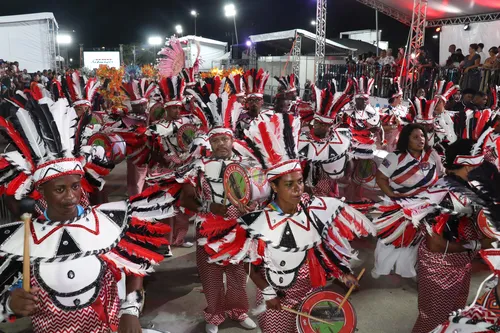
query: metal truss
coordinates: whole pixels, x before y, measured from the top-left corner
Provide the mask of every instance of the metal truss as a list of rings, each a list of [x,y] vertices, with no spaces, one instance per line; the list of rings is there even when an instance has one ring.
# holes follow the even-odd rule
[[[326,43],[326,30],[327,8],[327,0],[317,0],[317,5],[316,28],[316,39],[315,62],[315,81],[316,83],[321,76],[324,68],[325,63]]]
[[[300,73],[300,67],[301,47],[301,43],[302,37],[297,31],[294,44],[292,52],[293,66],[293,73],[298,76]]]
[[[427,25],[429,27],[436,27],[450,25],[457,25],[473,23],[478,22],[484,22],[500,20],[500,12],[495,12],[497,13],[482,14],[460,17],[444,19],[430,20]]]
[[[415,69],[414,62],[419,49],[424,44],[425,36],[426,20],[428,4],[428,0],[414,0],[413,13],[410,35],[410,43],[407,49],[407,59],[406,63],[407,71],[407,76],[404,87],[405,97],[408,99],[413,92],[413,85],[415,78]]]
[[[249,67],[252,68],[257,68],[257,57],[256,46],[253,42],[249,49]]]
[[[406,25],[410,26],[412,22],[412,18],[402,12],[397,10],[378,0],[357,0],[357,1],[377,10],[382,13],[390,17],[395,19],[400,22]]]

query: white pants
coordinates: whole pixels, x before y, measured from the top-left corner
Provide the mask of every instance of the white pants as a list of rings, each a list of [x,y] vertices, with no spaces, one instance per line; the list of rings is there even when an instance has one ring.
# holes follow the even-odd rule
[[[389,275],[393,269],[396,275],[397,274],[404,278],[412,278],[416,276],[416,272],[415,268],[417,257],[418,245],[409,247],[396,248],[392,245],[386,245],[380,240],[378,240],[374,255],[375,255],[375,260],[373,272],[379,275]]]

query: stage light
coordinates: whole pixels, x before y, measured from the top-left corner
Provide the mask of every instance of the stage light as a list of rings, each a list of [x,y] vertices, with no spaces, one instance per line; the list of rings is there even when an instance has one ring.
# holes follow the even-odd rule
[[[246,46],[251,47],[252,46],[252,42],[249,40],[247,41],[246,42]]]
[[[412,59],[415,59],[416,58],[416,54],[414,53],[412,53],[411,56]]]
[[[437,27],[436,30],[437,33],[441,32],[442,28],[441,27]]]
[[[181,25],[176,25],[175,28],[177,34],[181,35],[183,33],[183,29]]]
[[[151,45],[161,45],[163,41],[162,37],[157,36],[153,36],[148,38],[148,44]]]
[[[228,17],[232,17],[236,16],[236,8],[234,4],[229,4],[224,6],[225,16]]]
[[[62,34],[57,36],[57,43],[60,44],[71,44],[72,42],[72,37],[70,35],[66,35]]]
[[[316,24],[316,20],[312,20],[311,23],[311,25],[315,26]]]
[[[465,24],[463,29],[466,31],[468,31],[470,28],[469,24]]]
[[[191,13],[191,15],[196,17],[197,15],[198,17],[198,14],[196,10],[192,10]]]
[[[438,39],[439,37],[439,35],[433,35],[432,39],[433,38],[434,39]]]

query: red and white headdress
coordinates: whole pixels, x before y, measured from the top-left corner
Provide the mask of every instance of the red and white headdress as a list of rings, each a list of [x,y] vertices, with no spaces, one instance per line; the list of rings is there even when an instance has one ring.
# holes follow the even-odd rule
[[[448,82],[445,86],[446,81],[441,79],[438,83],[438,89],[437,87],[435,98],[441,98],[445,103],[456,93],[460,90],[460,86],[459,85],[455,85],[452,81]]]
[[[358,79],[359,78],[354,78],[354,83],[356,94],[355,93],[355,98],[362,98],[369,99],[374,82],[374,78],[368,78],[364,76],[363,76]]]
[[[428,100],[423,97],[415,97],[413,101],[409,101],[411,102],[412,109],[414,113],[414,122],[422,124],[433,124],[435,119],[434,115],[434,111],[437,105],[438,99]]]
[[[290,114],[275,113],[270,118],[264,117],[260,117],[251,123],[249,128],[245,132],[246,136],[252,141],[255,146],[254,153],[262,164],[264,169],[267,169],[267,176],[269,181],[274,180],[284,175],[297,171],[302,171],[298,153],[298,141],[301,124],[300,119]]]
[[[165,107],[174,106],[182,106],[184,98],[184,92],[186,88],[186,84],[184,80],[178,76],[172,77],[164,77],[159,80],[158,85],[160,92],[162,96]]]
[[[278,92],[277,97],[283,95],[283,96],[287,94],[294,93],[298,96],[300,92],[299,82],[299,78],[294,74],[293,73],[287,76],[284,76],[280,77],[274,76],[275,80],[277,80],[280,85],[278,88]]]
[[[147,79],[143,78],[139,80],[132,80],[127,83],[123,83],[122,89],[129,98],[131,105],[144,104],[148,102],[151,95],[156,88],[156,84],[147,80]]]
[[[389,92],[389,99],[395,99],[395,98],[403,96],[403,92],[399,83],[399,82],[398,78],[395,78],[393,83],[390,87]]]
[[[197,83],[194,89],[188,91],[194,98],[196,106],[194,113],[201,121],[204,127],[209,128],[208,135],[209,139],[215,136],[224,135],[233,137],[234,133],[239,117],[243,110],[243,106],[237,101],[238,97],[234,94],[223,89],[221,77],[217,76],[212,78],[208,78],[202,83]]]
[[[0,184],[5,194],[14,196],[18,200],[34,191],[35,186],[64,175],[80,175],[86,177],[87,182],[83,182],[84,190],[91,191],[90,184],[101,188],[104,184],[102,177],[110,171],[102,166],[107,164],[104,155],[104,149],[100,147],[83,146],[82,142],[85,126],[90,123],[91,116],[89,112],[78,120],[74,109],[68,106],[66,99],[60,99],[56,102],[51,104],[37,104],[34,110],[28,111],[20,107],[18,107],[12,122],[0,117],[0,129],[17,149],[0,155]],[[95,165],[94,161],[100,165]]]
[[[231,92],[232,93],[238,97],[242,97],[246,94],[242,75],[241,74],[237,74],[231,73],[231,74],[224,78],[222,82],[224,88],[226,84],[228,84]]]
[[[257,71],[256,69],[251,69],[246,72],[243,77],[247,97],[254,97],[263,98],[265,87],[268,80],[270,76],[269,72],[265,72],[262,68]]]
[[[100,86],[100,81],[95,78],[89,78],[85,84],[83,77],[81,77],[79,72],[75,70],[71,73],[66,75],[66,77],[63,83],[63,88],[69,101],[70,101],[72,106],[82,105],[82,104],[90,106],[92,105],[92,101]]]
[[[317,121],[327,124],[331,124],[335,123],[338,114],[344,106],[351,101],[351,97],[348,92],[352,89],[353,82],[350,78],[347,83],[346,89],[340,94],[336,94],[336,84],[334,83],[330,84],[328,88],[321,90],[314,85],[314,91],[316,102],[316,107],[314,119]]]

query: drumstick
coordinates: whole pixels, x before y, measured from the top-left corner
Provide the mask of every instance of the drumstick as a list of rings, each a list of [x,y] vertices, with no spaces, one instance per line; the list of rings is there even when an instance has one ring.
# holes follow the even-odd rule
[[[23,263],[23,288],[26,292],[30,292],[30,243],[29,245],[30,239],[30,230],[31,220],[32,214],[26,213],[21,216],[21,219],[24,223],[24,240]]]
[[[348,291],[344,298],[340,304],[337,310],[340,311],[343,307],[347,301],[349,297],[353,291],[355,287],[355,285],[352,285],[350,289]],[[358,282],[361,279],[365,271],[365,268],[363,268],[359,274],[357,278]]]
[[[282,306],[281,309],[283,310],[297,315],[303,317],[313,320],[329,325],[335,325],[335,323],[332,323],[316,317],[310,315],[306,313],[300,312],[290,308]]]

